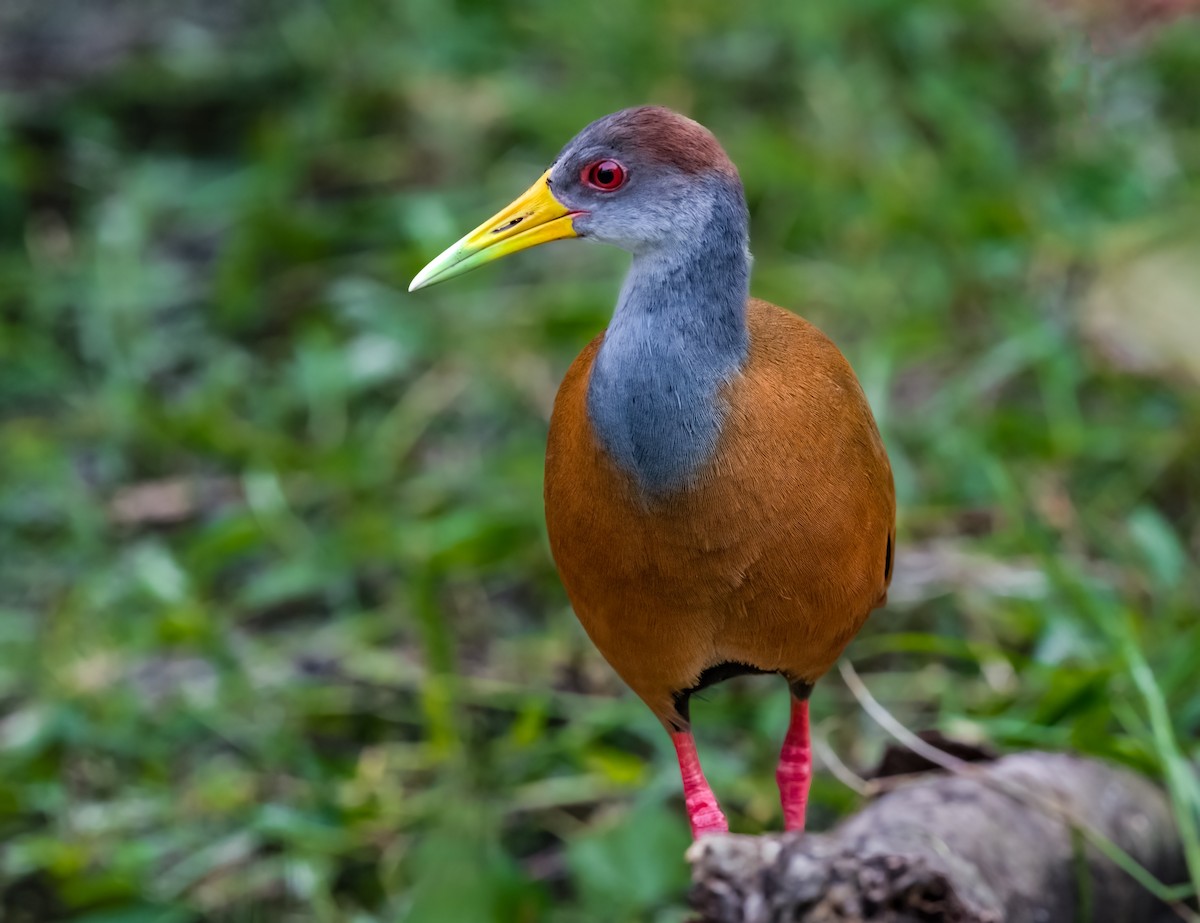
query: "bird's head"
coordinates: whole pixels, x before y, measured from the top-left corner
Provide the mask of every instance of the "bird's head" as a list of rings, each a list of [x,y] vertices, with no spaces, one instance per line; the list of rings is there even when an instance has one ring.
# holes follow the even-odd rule
[[[552,240],[577,237],[608,243],[636,253],[687,246],[707,227],[718,205],[733,196],[745,221],[738,172],[711,132],[694,121],[663,107],[640,107],[616,112],[591,123],[566,145],[552,165],[525,194],[432,260],[411,282],[410,291],[443,281],[506,255]]]

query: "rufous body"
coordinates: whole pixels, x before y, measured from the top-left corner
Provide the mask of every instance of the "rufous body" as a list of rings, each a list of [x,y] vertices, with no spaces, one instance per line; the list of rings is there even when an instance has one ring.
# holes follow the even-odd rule
[[[587,383],[603,334],[590,343],[570,367],[558,393],[549,430],[545,482],[546,515],[552,552],[576,614],[604,658],[669,728],[687,725],[677,708],[678,696],[695,688],[704,670],[730,663],[781,674],[792,684],[811,684],[829,669],[872,610],[886,600],[894,545],[895,498],[890,466],[867,402],[847,361],[825,335],[802,318],[752,298],[746,307],[750,342],[746,368],[723,388],[725,420],[715,453],[691,485],[664,498],[648,498],[599,446],[587,413]]]

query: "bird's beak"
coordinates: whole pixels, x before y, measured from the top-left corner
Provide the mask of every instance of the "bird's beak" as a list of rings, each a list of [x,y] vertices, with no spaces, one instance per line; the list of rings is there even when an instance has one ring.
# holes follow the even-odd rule
[[[409,286],[410,292],[459,275],[484,264],[524,249],[554,240],[578,236],[573,228],[573,218],[581,212],[572,212],[553,196],[548,181],[549,169],[518,199],[440,254],[418,273]]]

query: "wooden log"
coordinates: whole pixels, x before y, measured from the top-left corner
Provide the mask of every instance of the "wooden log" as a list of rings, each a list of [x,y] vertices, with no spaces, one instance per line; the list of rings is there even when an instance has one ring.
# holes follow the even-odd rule
[[[841,923],[848,921],[891,923],[1150,923],[1181,918],[1103,854],[1066,818],[1077,818],[1124,850],[1160,881],[1169,884],[1186,881],[1182,850],[1164,793],[1144,778],[1102,762],[1060,754],[1030,752],[970,766],[954,774],[928,774],[885,793],[826,834],[706,837],[688,852],[693,868],[692,904],[706,923]]]

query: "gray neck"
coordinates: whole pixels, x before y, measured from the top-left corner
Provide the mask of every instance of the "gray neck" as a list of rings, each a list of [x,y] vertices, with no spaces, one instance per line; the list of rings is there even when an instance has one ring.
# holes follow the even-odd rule
[[[712,190],[695,236],[685,244],[636,252],[612,321],[592,368],[588,392],[588,415],[601,444],[616,464],[634,477],[644,493],[658,497],[687,487],[715,450],[725,414],[719,388],[741,370],[749,348],[746,318],[750,264],[746,206],[739,182],[716,174],[704,182]]]

